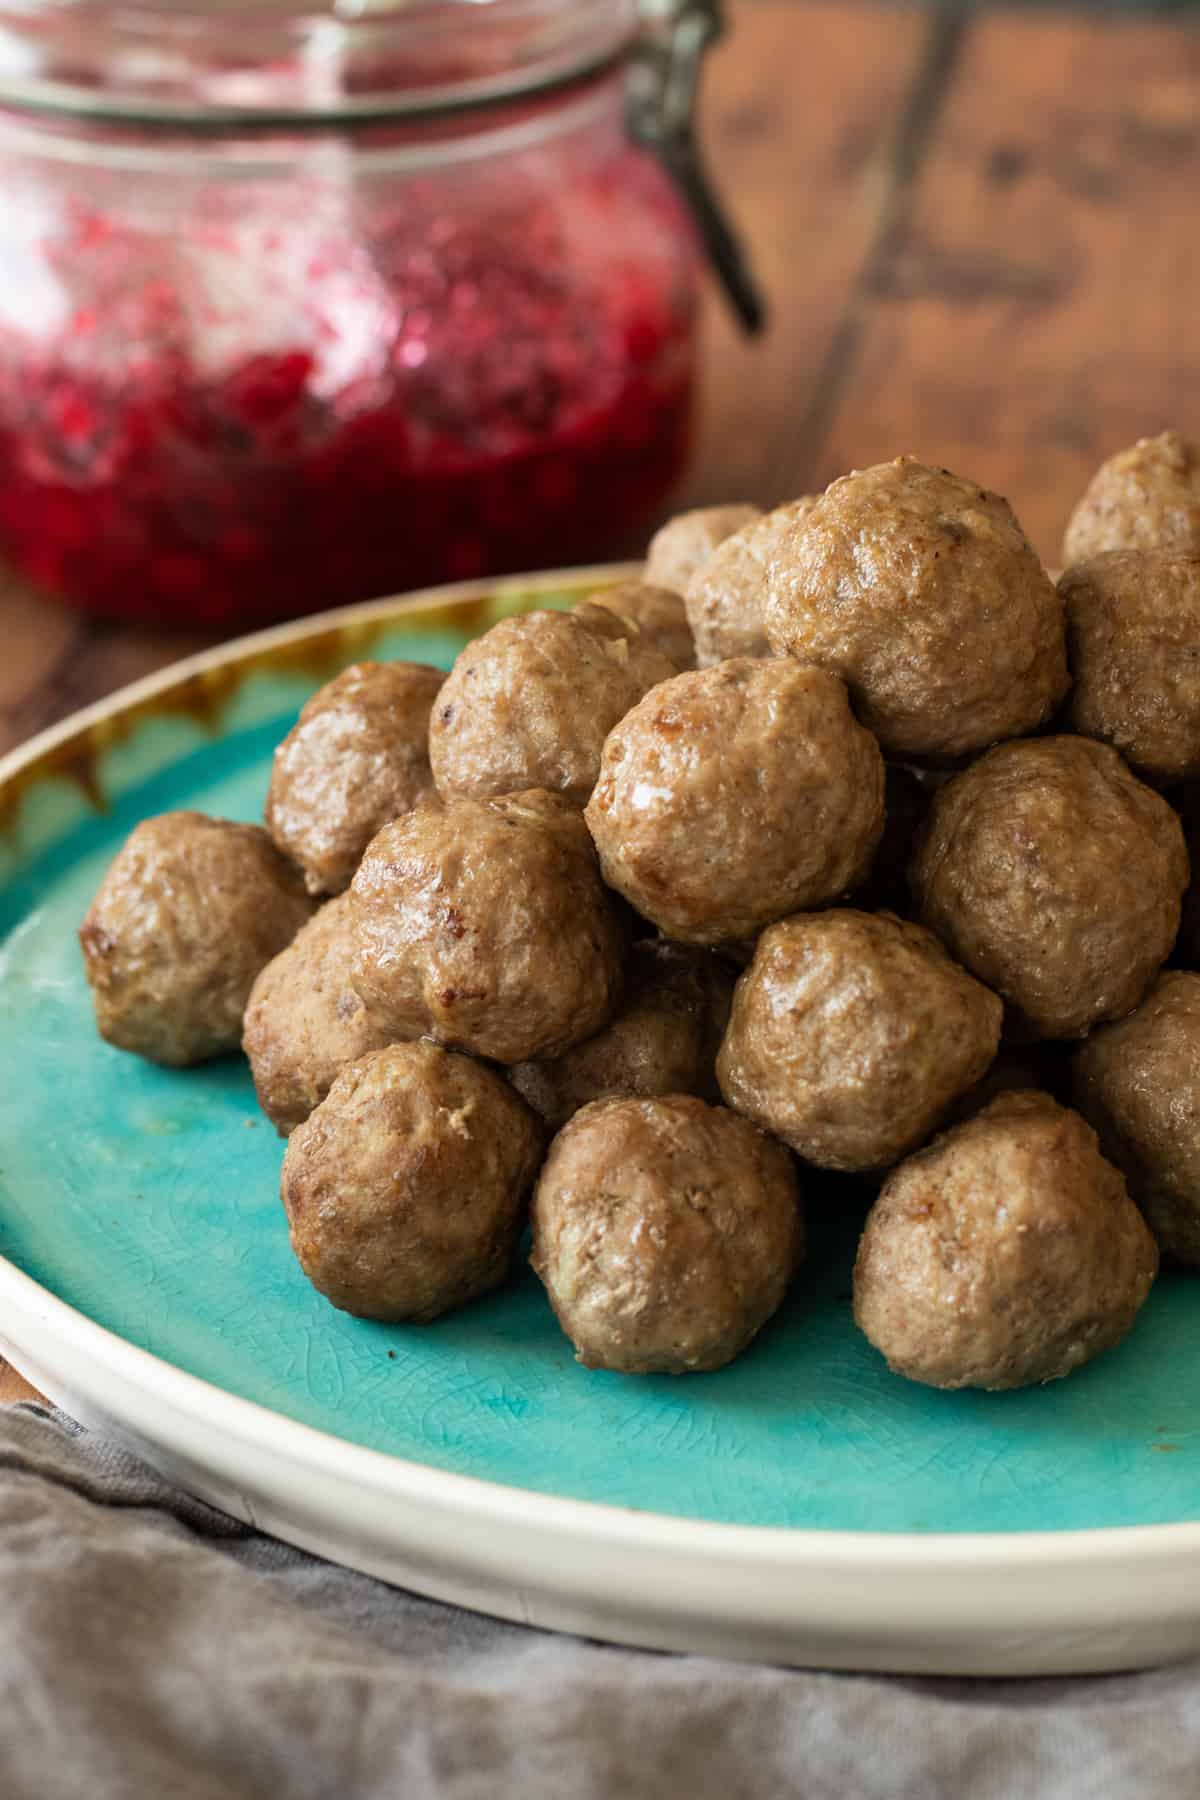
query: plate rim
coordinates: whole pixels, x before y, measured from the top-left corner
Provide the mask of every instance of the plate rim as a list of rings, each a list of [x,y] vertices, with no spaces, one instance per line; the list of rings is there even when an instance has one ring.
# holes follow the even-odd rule
[[[85,1378],[66,1377],[63,1384],[104,1410],[100,1372],[170,1408],[190,1423],[314,1468],[332,1480],[348,1479],[381,1498],[438,1507],[474,1521],[550,1535],[576,1549],[603,1539],[616,1549],[782,1568],[799,1575],[819,1569],[898,1578],[929,1575],[1097,1572],[1099,1565],[1131,1575],[1168,1559],[1182,1581],[1191,1562],[1200,1575],[1200,1498],[1195,1519],[1155,1524],[980,1532],[853,1531],[839,1528],[763,1526],[700,1519],[554,1494],[443,1469],[354,1443],[200,1378],[106,1328],[0,1255],[0,1334],[35,1366],[39,1352],[11,1335],[11,1321],[46,1319],[58,1343],[72,1351]],[[245,662],[323,632],[395,619],[433,607],[447,609],[486,597],[600,587],[631,578],[642,566],[623,562],[458,583],[341,608],[227,640],[119,688],[0,756],[0,793],[13,778],[109,718],[167,694],[207,670]]]
[[[93,1320],[0,1255],[0,1300],[22,1313],[41,1311],[92,1369],[103,1366],[144,1393],[172,1405],[200,1425],[225,1431],[232,1422],[240,1439],[302,1463],[310,1460],[335,1479],[359,1477],[356,1485],[398,1499],[437,1504],[442,1508],[536,1531],[540,1528],[592,1541],[601,1527],[611,1542],[633,1548],[703,1554],[717,1551],[809,1566],[814,1560],[905,1574],[934,1565],[939,1572],[1029,1569],[1076,1563],[1093,1567],[1098,1555],[1117,1550],[1136,1560],[1200,1553],[1200,1522],[1002,1532],[889,1532],[751,1525],[705,1520],[553,1494],[447,1470],[352,1442],[194,1375]],[[85,1396],[92,1399],[96,1383],[81,1383]]]

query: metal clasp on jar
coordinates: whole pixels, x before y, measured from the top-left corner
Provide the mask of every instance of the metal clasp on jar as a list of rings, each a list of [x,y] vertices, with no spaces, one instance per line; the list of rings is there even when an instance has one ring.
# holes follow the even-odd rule
[[[708,175],[695,135],[696,100],[703,55],[726,29],[719,0],[641,0],[642,34],[631,64],[627,97],[627,127],[633,140],[656,154],[677,187],[695,223],[708,258],[738,319],[747,333],[757,333],[765,322],[766,306],[748,259]]]

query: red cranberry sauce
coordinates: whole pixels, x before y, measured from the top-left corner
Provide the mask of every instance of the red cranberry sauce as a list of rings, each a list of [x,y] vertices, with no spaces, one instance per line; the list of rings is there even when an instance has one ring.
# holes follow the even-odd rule
[[[39,249],[70,305],[48,333],[0,321],[0,545],[35,585],[111,618],[222,629],[454,578],[588,560],[648,521],[676,478],[687,450],[691,400],[692,304],[687,259],[611,254],[580,267],[580,239],[564,229],[562,205],[525,202],[513,216],[459,218],[406,206],[392,225],[375,223],[368,244],[348,233],[307,240],[299,279],[292,244],[276,294],[264,273],[276,248],[268,229],[191,240],[171,264],[153,238],[79,203],[68,207]],[[618,205],[621,173],[608,170],[608,206]]]

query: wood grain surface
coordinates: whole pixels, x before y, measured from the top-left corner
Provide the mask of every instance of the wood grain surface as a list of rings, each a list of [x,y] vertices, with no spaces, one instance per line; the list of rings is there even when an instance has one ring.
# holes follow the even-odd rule
[[[0,1357],[0,1404],[24,1400],[36,1400],[41,1398],[37,1391],[13,1368],[4,1359]]]
[[[992,15],[963,30],[909,195],[858,296],[855,343],[816,471],[819,480],[905,449],[970,475],[1007,494],[1045,560],[1055,565],[1066,516],[1097,463],[1111,451],[1171,424],[1200,433],[1200,336],[1193,323],[1193,297],[1200,289],[1200,238],[1194,228],[1200,183],[1200,30],[1196,26],[1039,15]]]
[[[1115,448],[1172,423],[1200,432],[1200,333],[1194,327],[1200,248],[1194,224],[1200,169],[1200,26],[1179,18],[1159,22],[1004,9],[965,15],[822,0],[734,0],[732,36],[713,57],[704,88],[705,132],[711,160],[752,248],[772,305],[771,330],[758,344],[743,343],[711,296],[704,321],[706,367],[698,449],[680,504],[744,497],[771,502],[820,486],[841,471],[905,451],[941,462],[1007,493],[1047,561],[1054,562],[1064,519],[1094,465]],[[197,647],[197,638],[96,626],[0,579],[0,751],[118,686]],[[0,1399],[15,1398],[25,1385],[0,1364]]]

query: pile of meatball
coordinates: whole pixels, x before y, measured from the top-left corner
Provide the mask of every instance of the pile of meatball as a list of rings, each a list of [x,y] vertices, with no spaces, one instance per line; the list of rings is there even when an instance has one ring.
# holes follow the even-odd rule
[[[245,1046],[261,1106],[287,1141],[280,1184],[293,1247],[306,1276],[335,1306],[367,1319],[429,1321],[503,1283],[529,1220],[534,1270],[583,1364],[630,1373],[712,1370],[737,1357],[780,1306],[805,1251],[803,1203],[868,1210],[854,1268],[854,1318],[894,1371],[936,1387],[1009,1388],[1064,1376],[1128,1332],[1166,1255],[1200,1263],[1200,894],[1190,886],[1188,839],[1200,815],[1200,446],[1167,432],[1105,462],[1070,519],[1060,580],[1048,575],[1003,498],[905,457],[772,511],[726,505],[676,517],[652,541],[642,580],[599,593],[575,610],[508,617],[465,648],[449,674],[412,663],[359,663],[319,690],[275,754],[264,828],[175,812],[140,824],[110,868],[80,932],[100,1033],[112,1044],[177,1068]]]

